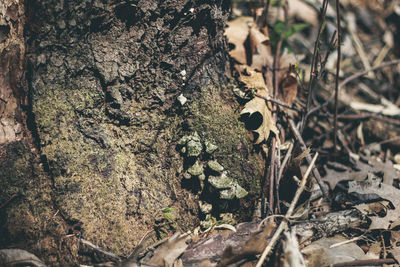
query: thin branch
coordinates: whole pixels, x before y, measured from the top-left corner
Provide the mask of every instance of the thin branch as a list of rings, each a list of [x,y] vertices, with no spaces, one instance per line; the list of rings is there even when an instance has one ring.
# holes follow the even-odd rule
[[[381,266],[385,264],[396,264],[396,261],[393,259],[388,258],[386,259],[374,259],[360,260],[356,260],[347,262],[337,263],[332,265],[332,267],[337,267],[356,266]]]
[[[308,91],[308,96],[307,101],[306,110],[304,114],[307,114],[310,108],[311,104],[311,97],[313,90],[315,81],[317,74],[316,74],[319,54],[320,48],[319,49],[319,44],[321,36],[321,34],[325,26],[325,18],[328,4],[328,0],[324,0],[320,11],[321,17],[321,21],[319,27],[317,36],[316,40],[314,44],[314,48],[311,66],[310,74],[309,83],[307,91]],[[306,116],[303,116],[301,125],[300,130],[300,132],[302,132],[305,126],[306,122]]]
[[[281,106],[286,108],[294,110],[299,112],[301,111],[297,108],[293,106],[289,106],[288,104],[281,101],[277,99],[274,99],[257,94],[255,94],[255,96],[263,99],[270,102]]]
[[[88,246],[94,250],[99,252],[112,258],[118,261],[121,261],[120,257],[114,254],[115,253],[108,252],[104,250],[98,246],[94,244],[87,240],[80,238],[79,241],[83,244],[87,245]]]
[[[295,137],[300,144],[302,151],[304,152],[307,148],[303,139],[300,134],[300,133],[295,125],[294,121],[291,119],[289,119],[289,124],[292,131]],[[323,194],[326,199],[328,198],[328,194],[325,187],[323,183],[319,172],[317,168],[314,168],[313,171],[314,178],[315,178]],[[306,157],[307,162],[310,164],[311,162],[311,157],[312,156],[308,155]]]
[[[371,71],[374,71],[387,66],[398,64],[400,63],[400,59],[397,59],[395,60],[384,62],[379,65],[366,70],[360,72],[352,75],[348,77],[338,85],[340,89],[348,83],[353,80],[363,76],[367,74]]]
[[[384,62],[379,65],[367,70],[359,72],[348,77],[343,81],[339,84],[339,91],[348,83],[353,80],[354,80],[363,76],[371,71],[375,71],[384,67],[397,64],[400,64],[400,59]],[[329,98],[323,103],[319,106],[315,107],[308,112],[307,116],[309,116],[322,108],[326,106],[333,100],[335,96],[335,92],[333,92]]]
[[[294,142],[292,141],[291,140],[289,148],[286,154],[284,159],[283,160],[279,171],[278,178],[278,183],[279,183],[283,173],[283,171],[285,167],[288,162],[293,150],[294,146]]]
[[[291,216],[301,195],[305,188],[308,176],[313,168],[316,160],[318,156],[318,152],[317,152],[312,160],[301,181],[300,185],[295,194],[295,195],[287,212],[284,219],[280,224],[278,228],[275,232],[273,236],[267,246],[264,250],[258,262],[257,263],[256,267],[261,267],[265,259],[272,250],[281,234],[288,224],[288,220]]]
[[[340,7],[339,0],[336,0],[336,8],[337,18],[338,36],[337,57],[336,73],[335,82],[335,95],[334,110],[335,108],[334,115],[334,143],[334,152],[336,152],[337,132],[337,126],[338,106],[338,101],[339,81],[339,77],[341,58],[341,40],[342,34],[340,20]]]

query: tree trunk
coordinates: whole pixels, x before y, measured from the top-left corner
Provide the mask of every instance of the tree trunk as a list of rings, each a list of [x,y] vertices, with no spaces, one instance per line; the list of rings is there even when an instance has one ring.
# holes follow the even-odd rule
[[[3,99],[5,93],[12,95],[0,103],[3,132],[12,127],[14,134],[0,136],[1,147],[0,160],[0,203],[7,203],[0,208],[0,247],[20,247],[35,253],[51,264],[68,264],[87,263],[96,259],[86,257],[78,240],[82,238],[118,255],[128,256],[148,230],[156,237],[173,229],[188,230],[199,223],[198,199],[213,204],[213,215],[217,217],[222,213],[234,209],[245,194],[236,190],[242,186],[251,193],[241,203],[247,212],[242,216],[250,216],[252,201],[257,190],[261,169],[244,129],[238,121],[238,108],[227,80],[229,68],[226,43],[223,33],[229,10],[229,0],[168,1],[146,0],[119,1],[81,0],[27,0],[24,5],[16,0],[9,0],[19,12],[18,21],[9,25],[25,26],[26,61],[24,61],[24,39],[20,31],[16,45],[7,44],[7,48],[0,47],[1,56],[0,87]],[[210,180],[230,176],[229,186],[218,189]],[[216,160],[226,171],[212,170]],[[217,152],[205,151],[211,148],[211,143],[218,146]],[[9,118],[6,127],[2,119]]]

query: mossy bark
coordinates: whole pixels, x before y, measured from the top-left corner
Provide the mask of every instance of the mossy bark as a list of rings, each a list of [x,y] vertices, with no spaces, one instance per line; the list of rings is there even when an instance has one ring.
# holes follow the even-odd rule
[[[239,108],[227,83],[228,60],[223,30],[228,15],[229,1],[186,1],[174,0],[164,1],[148,0],[144,1],[26,0],[27,88],[29,99],[26,112],[32,137],[18,143],[5,143],[7,159],[3,154],[0,169],[2,195],[10,197],[17,191],[20,197],[2,209],[1,236],[1,247],[16,246],[30,250],[51,264],[85,263],[92,261],[77,250],[80,237],[119,255],[128,256],[148,230],[157,229],[152,233],[162,234],[162,225],[187,231],[199,223],[197,199],[203,197],[182,186],[184,159],[175,145],[181,136],[196,132],[205,140],[213,141],[219,148],[213,156],[239,184],[251,193],[244,203],[248,209],[257,187],[260,169],[245,130],[238,121]],[[170,224],[161,210],[173,207],[175,221]],[[182,106],[177,99],[181,94],[189,100]]]

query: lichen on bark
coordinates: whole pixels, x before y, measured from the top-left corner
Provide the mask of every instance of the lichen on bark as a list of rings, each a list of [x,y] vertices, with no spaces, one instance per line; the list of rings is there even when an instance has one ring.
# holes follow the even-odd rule
[[[176,146],[177,140],[188,132],[197,131],[206,141],[219,146],[216,151],[210,152],[238,183],[254,195],[257,191],[257,177],[261,170],[246,133],[238,119],[238,108],[230,89],[226,87],[227,53],[223,29],[228,15],[229,1],[158,1],[154,0],[140,1],[61,1],[55,0],[35,1],[27,1],[27,23],[26,28],[28,67],[27,71],[29,95],[28,120],[34,141],[5,162],[7,171],[16,170],[10,174],[19,183],[9,184],[3,180],[7,197],[19,187],[26,188],[23,199],[4,210],[7,225],[1,229],[8,237],[8,245],[21,244],[23,239],[29,239],[34,251],[46,251],[41,254],[48,263],[66,265],[89,262],[88,258],[78,254],[77,242],[83,238],[119,255],[129,255],[147,231],[161,222],[170,227],[178,225],[184,231],[199,223],[197,201],[199,197],[182,188],[182,159]],[[161,211],[170,206],[177,212],[173,226],[165,220]],[[183,108],[177,99],[182,93],[188,99]],[[30,222],[25,226],[18,220]]]

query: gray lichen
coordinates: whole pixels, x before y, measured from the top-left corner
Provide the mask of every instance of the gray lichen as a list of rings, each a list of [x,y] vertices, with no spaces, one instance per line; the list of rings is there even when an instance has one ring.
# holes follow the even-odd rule
[[[200,156],[200,155],[202,151],[202,145],[200,141],[193,140],[189,140],[186,146],[187,150],[187,156],[190,157],[196,157]]]
[[[222,165],[220,164],[215,160],[212,160],[208,162],[207,165],[211,170],[217,172],[217,173],[221,173],[224,169]]]
[[[197,161],[196,161],[194,165],[189,168],[188,169],[188,173],[189,173],[194,176],[198,176],[202,174],[203,172],[203,168],[202,164]]]
[[[209,176],[208,181],[215,189],[226,189],[231,188],[234,184],[234,180],[231,178],[227,176],[226,172],[223,172],[221,176]]]
[[[208,141],[205,141],[205,151],[206,153],[211,155],[211,154],[217,150],[218,146],[215,145]]]

